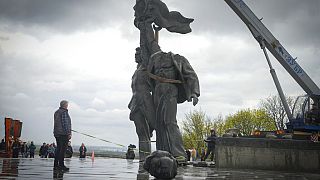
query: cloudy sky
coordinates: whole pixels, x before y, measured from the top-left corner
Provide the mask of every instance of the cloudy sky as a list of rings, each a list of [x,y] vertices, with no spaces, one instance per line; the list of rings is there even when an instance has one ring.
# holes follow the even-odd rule
[[[4,136],[3,123],[4,116],[23,120],[22,140],[33,140],[37,143],[53,142],[53,113],[58,108],[60,100],[65,99],[70,101],[70,113],[73,124],[73,129],[125,145],[137,142],[134,124],[128,118],[129,111],[127,105],[131,97],[131,77],[135,69],[134,53],[139,41],[139,32],[133,25],[133,13],[134,0],[5,0],[0,0],[0,100],[1,136]],[[181,54],[189,60],[197,73],[200,81],[201,93],[199,104],[194,108],[190,102],[178,106],[178,120],[183,120],[185,113],[202,108],[210,118],[220,114],[224,116],[243,108],[256,108],[260,100],[277,93],[264,56],[259,46],[245,25],[223,0],[164,0],[170,10],[179,10],[183,15],[196,19],[191,25],[193,32],[185,35],[174,34],[162,29],[160,33],[160,44],[163,50]],[[320,86],[319,68],[320,44],[320,0],[302,0],[246,0],[247,4],[259,18],[263,17],[263,22],[292,56],[297,57],[297,61],[313,80]],[[294,96],[305,93],[273,57],[269,54],[285,93]],[[83,142],[90,145],[112,145],[73,133],[73,144],[77,145]]]

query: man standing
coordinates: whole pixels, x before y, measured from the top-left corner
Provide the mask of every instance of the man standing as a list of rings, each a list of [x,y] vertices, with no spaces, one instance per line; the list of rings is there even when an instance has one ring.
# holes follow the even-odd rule
[[[13,143],[12,146],[12,157],[14,158],[18,158],[20,149],[20,144],[19,139],[16,138]]]
[[[5,150],[5,142],[3,138],[0,144],[0,150]]]
[[[33,142],[32,140],[31,143],[29,147],[30,158],[34,158],[34,155],[36,147]]]
[[[213,161],[215,148],[216,134],[214,129],[211,129],[211,135],[204,140],[206,143],[207,141],[208,146],[207,144],[207,151],[205,155],[204,160],[205,161],[210,154],[210,152],[211,154],[212,152],[211,161]]]
[[[59,108],[54,114],[54,136],[56,139],[57,146],[56,153],[54,161],[54,167],[55,169],[59,169],[63,171],[68,171],[69,169],[64,164],[64,156],[66,149],[68,141],[71,139],[71,119],[68,113],[68,101],[64,100],[63,99],[60,103],[60,107]]]
[[[82,143],[79,149],[80,157],[81,158],[86,158],[86,154],[87,150],[84,144],[85,143]]]
[[[48,147],[46,143],[43,143],[43,144],[40,148],[39,154],[41,158],[47,158],[47,155]]]

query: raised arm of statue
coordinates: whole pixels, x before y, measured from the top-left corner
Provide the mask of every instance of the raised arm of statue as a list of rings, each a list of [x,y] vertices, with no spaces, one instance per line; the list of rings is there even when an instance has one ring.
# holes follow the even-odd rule
[[[160,51],[161,51],[160,47],[155,37],[155,35],[152,27],[151,22],[146,21],[145,23],[146,27],[146,32],[147,46],[151,54],[151,55]]]
[[[160,46],[159,46],[157,41],[156,41],[154,32],[152,26],[153,20],[155,19],[151,18],[149,18],[145,20],[140,22],[135,22],[135,25],[139,28],[140,32],[140,46],[143,47],[144,45],[150,54],[151,55],[157,52],[161,51]]]
[[[142,64],[146,67],[147,66],[150,55],[150,51],[148,50],[146,37],[145,36],[145,32],[146,32],[144,23],[142,21],[140,24],[139,22],[140,38],[140,42],[141,54],[140,56],[142,60]]]

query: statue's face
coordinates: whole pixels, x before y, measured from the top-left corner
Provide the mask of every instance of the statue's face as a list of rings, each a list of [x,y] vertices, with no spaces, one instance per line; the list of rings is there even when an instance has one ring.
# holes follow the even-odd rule
[[[142,62],[141,61],[141,50],[139,49],[140,50],[136,50],[135,57],[135,61],[138,63]]]
[[[146,5],[145,6],[145,1],[143,0],[136,0],[136,3],[133,9],[135,10],[135,14],[133,15],[137,18],[140,18],[142,16]]]
[[[163,177],[173,177],[173,173],[174,161],[168,157],[163,157],[159,158],[153,158],[151,161],[151,166],[150,170],[155,172],[150,174],[157,174],[162,176]]]

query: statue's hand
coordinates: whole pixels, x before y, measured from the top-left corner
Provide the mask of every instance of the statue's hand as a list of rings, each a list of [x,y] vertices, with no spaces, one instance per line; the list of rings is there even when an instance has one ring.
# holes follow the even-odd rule
[[[194,97],[193,100],[193,105],[195,106],[198,102],[199,101],[198,97]]]
[[[154,23],[153,25],[153,29],[156,31],[159,31],[163,28],[160,26],[156,26]]]
[[[192,100],[194,107],[198,102],[199,101],[198,97],[194,94],[193,93],[188,101],[191,102]]]

